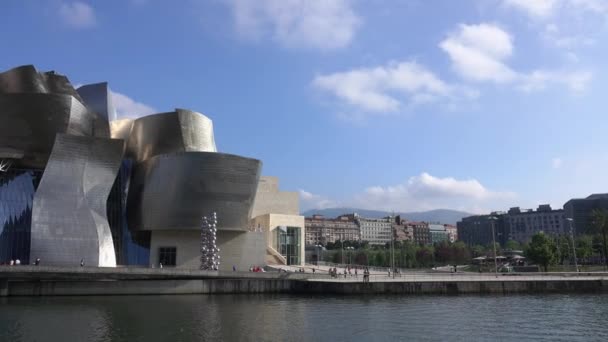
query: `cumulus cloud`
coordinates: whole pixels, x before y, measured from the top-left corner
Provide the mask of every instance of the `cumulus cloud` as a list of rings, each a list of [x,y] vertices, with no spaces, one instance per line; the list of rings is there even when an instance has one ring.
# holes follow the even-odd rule
[[[514,84],[517,88],[527,91],[541,90],[552,84],[563,85],[575,92],[579,92],[585,89],[592,78],[592,72],[583,70],[549,70],[539,69],[528,72],[522,72],[514,70],[506,63],[513,53],[513,38],[508,32],[494,24],[483,23],[476,25],[460,24],[458,29],[450,33],[438,46],[445,51],[451,60],[454,71],[465,80],[476,82],[492,82],[498,84]]]
[[[444,208],[462,210],[473,212],[496,210],[507,207],[516,197],[515,193],[493,191],[486,188],[476,179],[459,180],[451,177],[440,178],[427,173],[423,173],[417,176],[411,177],[406,183],[386,187],[376,186],[368,188],[361,194],[355,197],[354,204],[362,207],[386,210],[404,211],[427,210]]]
[[[116,111],[116,119],[135,118],[159,112],[152,107],[137,101],[121,93],[119,93],[111,90],[112,102]]]
[[[361,21],[352,8],[350,0],[336,0],[330,1],[316,0],[233,0],[229,2],[233,13],[237,32],[244,37],[259,39],[269,36],[282,45],[288,47],[300,47],[327,50],[342,48],[349,45],[353,39]]]
[[[477,179],[458,179],[451,177],[437,177],[424,172],[419,175],[411,177],[404,183],[390,186],[374,186],[364,189],[351,198],[338,201],[331,200],[326,197],[300,190],[300,196],[304,210],[312,208],[324,208],[341,206],[345,207],[402,212],[431,210],[436,209],[450,209],[461,210],[474,213],[481,213],[496,210],[503,210],[513,205],[517,197],[515,193],[509,192],[493,191],[484,186]]]
[[[97,24],[95,13],[91,6],[82,2],[77,1],[68,3],[64,1],[59,8],[59,15],[66,25],[73,28],[79,29],[83,29],[95,27]]]
[[[322,196],[300,189],[299,191],[301,212],[310,209],[322,209],[334,207],[337,205],[337,201],[330,200]]]
[[[503,61],[507,58],[511,56],[513,50],[512,39],[511,35],[499,27],[491,24],[482,23],[478,25],[467,25],[461,24],[458,30],[449,34],[439,45],[449,56],[452,61],[454,70],[461,76],[466,79],[474,81],[492,81],[500,83],[505,82],[509,82],[516,78],[516,73],[507,66]]]
[[[360,68],[347,71],[315,76],[313,86],[332,95],[349,105],[368,112],[395,112],[402,108],[404,104],[421,104],[434,102],[444,99],[451,99],[457,97],[476,97],[476,92],[469,89],[456,87],[448,84],[423,66],[413,61],[405,61],[401,62],[391,62],[386,65],[367,68]]]

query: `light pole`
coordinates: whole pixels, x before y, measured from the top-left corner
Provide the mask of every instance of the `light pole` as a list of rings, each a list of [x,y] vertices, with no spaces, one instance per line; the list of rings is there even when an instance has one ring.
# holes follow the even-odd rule
[[[571,218],[567,218],[565,219],[569,222],[571,241],[572,239],[572,244],[573,254],[576,272],[578,273],[579,271],[577,260],[575,243],[574,239],[573,224],[573,219]]]
[[[395,274],[394,255],[394,222],[391,222],[391,271],[393,276],[393,280],[395,278]],[[391,216],[391,221],[393,221],[393,216]]]
[[[344,241],[342,240],[340,240],[341,244],[341,264],[344,265]]]
[[[354,247],[350,246],[345,248],[349,251],[348,253],[349,261],[349,265],[353,264],[352,263],[351,259],[352,255],[352,250],[354,250]]]
[[[495,276],[497,279],[497,253],[495,237],[495,231],[494,222],[498,219],[494,216],[490,216],[489,219],[491,223],[492,232],[492,236],[494,253],[495,272]]]

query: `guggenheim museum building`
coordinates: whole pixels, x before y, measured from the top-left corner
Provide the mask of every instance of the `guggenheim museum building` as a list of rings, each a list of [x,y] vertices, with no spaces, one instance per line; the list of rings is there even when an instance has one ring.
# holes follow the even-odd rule
[[[201,233],[201,218],[216,213],[218,221],[217,244],[220,250],[220,270],[240,269],[271,264],[284,265],[301,265],[304,261],[304,218],[299,216],[298,193],[279,191],[278,178],[261,176],[262,162],[257,159],[217,152],[212,121],[200,113],[184,109],[117,121],[110,91],[106,83],[85,85],[75,89],[65,76],[52,72],[40,72],[29,64],[0,73],[0,264],[19,259],[24,265],[40,258],[43,265],[76,266],[83,260],[87,266],[110,267],[132,265],[151,267],[164,266],[195,269],[200,267]]]

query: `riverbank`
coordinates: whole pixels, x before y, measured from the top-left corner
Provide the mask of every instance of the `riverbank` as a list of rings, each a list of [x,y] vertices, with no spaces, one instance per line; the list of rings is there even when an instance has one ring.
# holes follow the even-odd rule
[[[331,278],[325,274],[271,272],[263,273],[241,272],[213,272],[193,270],[133,268],[72,268],[21,266],[17,267],[0,267],[0,296],[59,296],[82,295],[154,295],[177,294],[237,294],[286,293],[354,295],[367,294],[401,294],[405,295],[434,294],[452,295],[465,294],[560,293],[608,293],[608,273],[589,273],[517,274],[511,273],[502,275],[484,274],[407,273],[395,278],[378,275],[372,277],[370,283],[363,283],[362,277]]]

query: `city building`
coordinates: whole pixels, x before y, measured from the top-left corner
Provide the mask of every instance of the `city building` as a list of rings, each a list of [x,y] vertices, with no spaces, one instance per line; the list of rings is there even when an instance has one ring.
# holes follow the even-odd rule
[[[105,83],[86,85],[75,89],[66,77],[52,72],[39,72],[32,66],[21,66],[0,74],[0,263],[18,259],[26,265],[39,257],[45,265],[77,266],[83,261],[87,266],[141,265],[154,267],[163,266],[198,269],[201,264],[201,218],[216,213],[218,221],[217,242],[221,259],[220,270],[247,269],[252,265],[264,265],[271,247],[283,257],[282,263],[301,263],[303,259],[304,220],[299,214],[297,194],[278,192],[278,181],[265,182],[266,178],[260,178],[262,163],[256,159],[218,152],[215,143],[212,121],[202,114],[184,109],[131,119],[117,120],[110,90]],[[251,218],[255,218],[262,229],[251,229]]]
[[[448,238],[451,243],[453,243],[458,240],[457,227],[453,225],[448,224],[444,224],[445,231],[448,233]]]
[[[314,215],[311,217],[305,218],[306,244],[311,246],[318,245],[325,245],[328,243],[334,243],[337,241],[361,241],[360,229],[354,215],[342,215],[336,218],[326,218],[321,215]]]
[[[254,202],[250,223],[250,230],[257,232],[262,232],[266,237],[265,248],[265,264],[276,265],[305,265],[305,223],[304,216],[299,215],[299,197],[297,192],[279,191],[279,181],[277,177],[262,176],[260,179]]]
[[[510,208],[506,215],[504,215],[504,236],[500,241],[504,243],[509,240],[514,240],[521,243],[525,243],[529,241],[533,235],[541,231],[550,235],[560,235],[565,233],[564,226],[564,210],[554,210],[548,205],[540,205],[536,211],[532,210],[522,210],[518,207]]]
[[[413,231],[413,235],[414,241],[417,245],[428,245],[432,243],[430,231],[428,224],[424,222],[407,222],[407,227],[411,227]]]
[[[482,246],[492,245],[493,239],[498,243],[504,244],[507,240],[503,238],[504,226],[504,219],[505,213],[501,212],[494,212],[489,215],[477,215],[463,218],[461,221],[457,222],[458,239],[466,244],[470,246],[477,245],[484,245]],[[492,233],[494,230],[494,238]]]
[[[413,227],[408,225],[406,220],[402,219],[399,215],[395,217],[395,221],[393,227],[395,241],[414,241],[414,231]]]
[[[608,210],[608,193],[602,194],[593,194],[583,199],[572,199],[564,204],[564,218],[572,218],[572,226],[574,234],[585,234],[593,230],[593,211],[597,209],[604,209]],[[565,225],[564,229],[569,232],[570,226],[570,222],[565,222],[564,225]]]
[[[449,235],[445,228],[446,227],[442,224],[434,223],[429,223],[428,226],[429,231],[431,240],[431,244],[434,244],[442,242],[447,242],[451,239],[449,239]]]
[[[386,243],[390,243],[393,235],[392,231],[393,219],[389,217],[385,218],[365,218],[355,214],[354,217],[360,228],[361,240],[364,241],[368,241],[370,245],[385,245]]]

